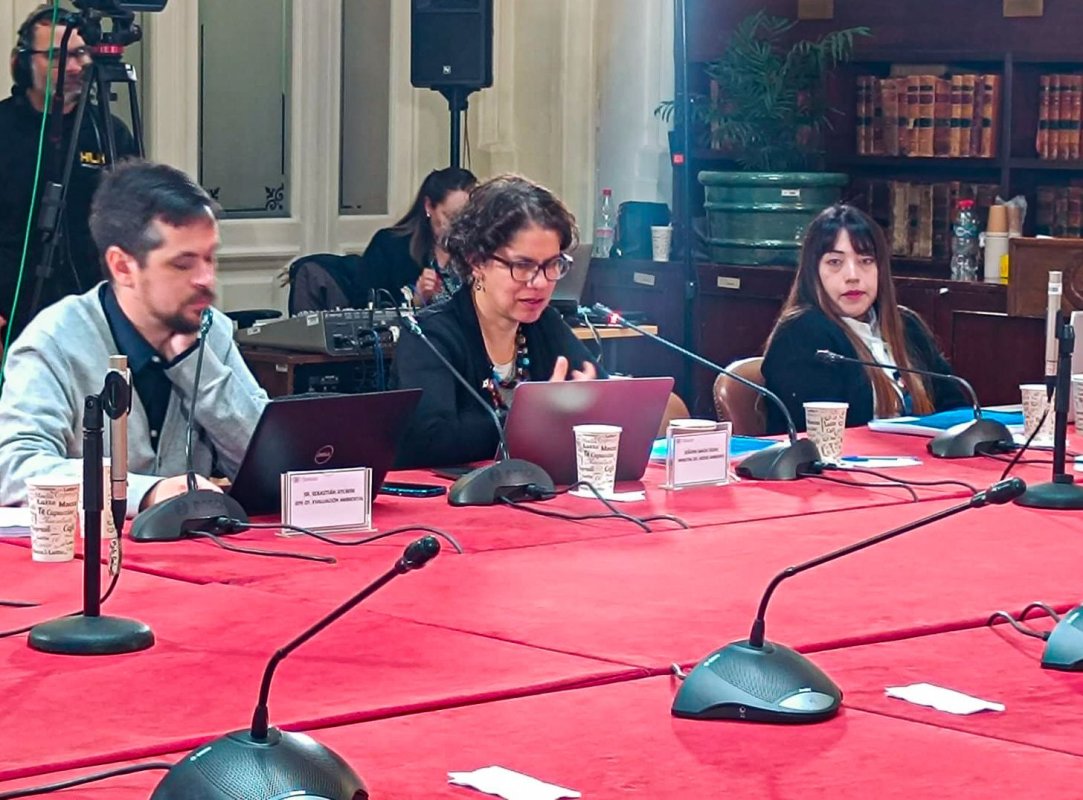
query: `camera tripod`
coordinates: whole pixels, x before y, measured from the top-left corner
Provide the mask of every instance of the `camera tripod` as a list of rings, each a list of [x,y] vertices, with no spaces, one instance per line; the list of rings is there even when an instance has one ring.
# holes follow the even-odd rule
[[[137,79],[134,68],[122,61],[124,47],[139,40],[142,33],[131,12],[117,12],[113,17],[113,31],[102,32],[100,13],[88,10],[57,21],[67,26],[58,51],[58,81],[56,97],[62,98],[64,71],[68,56],[68,42],[73,31],[78,30],[91,49],[93,60],[86,68],[61,175],[57,181],[55,168],[43,188],[37,225],[42,246],[40,260],[35,269],[35,281],[27,316],[32,317],[40,310],[44,289],[54,274],[57,253],[63,243],[67,196],[79,150],[79,141],[84,119],[88,114],[106,158],[105,166],[110,167],[118,161],[116,133],[111,107],[114,85],[127,86],[136,155],[144,156],[143,133],[137,91]],[[51,139],[59,150],[64,116],[62,100],[56,100],[48,110]],[[54,150],[51,160],[55,165],[58,153]],[[89,102],[93,91],[95,103]]]

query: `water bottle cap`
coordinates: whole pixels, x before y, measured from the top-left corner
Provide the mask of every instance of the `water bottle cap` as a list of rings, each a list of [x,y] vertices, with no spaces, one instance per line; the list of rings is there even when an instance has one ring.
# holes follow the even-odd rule
[[[974,206],[974,200],[970,199],[963,199],[958,201],[958,207],[962,209],[972,209]]]
[[[601,193],[605,196],[611,196],[612,192],[610,188],[603,188]]]

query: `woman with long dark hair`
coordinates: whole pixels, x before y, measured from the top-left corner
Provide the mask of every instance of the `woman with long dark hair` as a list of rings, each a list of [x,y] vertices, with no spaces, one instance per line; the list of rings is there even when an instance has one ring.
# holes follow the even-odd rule
[[[447,368],[420,338],[404,330],[396,348],[394,368],[398,386],[425,390],[399,453],[399,466],[435,466],[492,458],[498,444],[498,433],[482,402],[502,415],[511,403],[515,387],[523,381],[556,381],[607,377],[549,303],[557,282],[573,268],[585,269],[587,265],[573,265],[567,253],[577,245],[578,231],[570,210],[547,189],[520,176],[504,175],[478,185],[451,226],[446,241],[451,263],[464,284],[448,301],[418,313],[418,323],[430,341],[470,385],[470,390],[458,383]]]
[[[466,202],[469,192],[478,182],[470,170],[454,167],[431,171],[423,182],[409,210],[395,225],[377,232],[363,254],[360,268],[366,285],[387,290],[399,302],[402,287],[410,288],[417,305],[426,305],[446,299],[459,287],[460,281],[456,273],[448,267],[449,255],[443,243],[450,221]]]
[[[897,371],[894,367],[911,367],[946,373],[952,372],[927,327],[916,313],[897,304],[890,266],[890,252],[881,227],[857,207],[838,204],[822,211],[807,228],[795,279],[779,318],[767,342],[763,371],[767,387],[781,397],[800,431],[805,427],[803,403],[810,401],[848,401],[847,426],[863,425],[873,418],[925,413],[968,405],[955,383]],[[886,368],[820,363],[814,356],[821,348],[841,355],[888,364]],[[779,410],[767,405],[768,432],[784,432],[787,428]]]

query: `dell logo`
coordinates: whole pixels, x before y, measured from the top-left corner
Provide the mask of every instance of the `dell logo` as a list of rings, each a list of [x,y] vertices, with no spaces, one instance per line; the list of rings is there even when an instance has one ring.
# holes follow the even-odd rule
[[[334,447],[331,445],[325,445],[316,451],[314,458],[315,465],[321,466],[329,462],[334,457]]]

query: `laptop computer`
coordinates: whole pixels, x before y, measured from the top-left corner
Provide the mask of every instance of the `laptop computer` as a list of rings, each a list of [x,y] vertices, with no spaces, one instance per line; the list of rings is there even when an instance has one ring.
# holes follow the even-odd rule
[[[591,250],[590,245],[580,245],[571,252],[572,266],[567,275],[557,282],[549,304],[566,318],[575,318],[580,304],[587,280],[591,256]]]
[[[527,382],[517,386],[505,426],[509,457],[531,461],[546,471],[556,484],[570,484],[576,482],[577,472],[573,426],[580,424],[607,424],[621,426],[616,475],[616,481],[637,480],[644,474],[674,381],[672,377],[651,377],[553,383],[547,382]]]
[[[276,398],[266,406],[258,422],[229,493],[251,516],[280,512],[280,476],[288,471],[366,467],[372,468],[372,492],[378,490],[393,462],[403,433],[421,395],[420,388],[363,394],[299,395]]]

